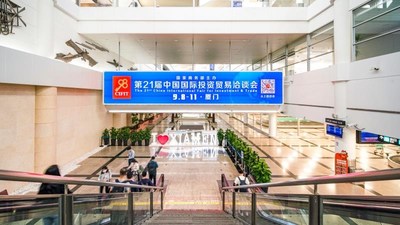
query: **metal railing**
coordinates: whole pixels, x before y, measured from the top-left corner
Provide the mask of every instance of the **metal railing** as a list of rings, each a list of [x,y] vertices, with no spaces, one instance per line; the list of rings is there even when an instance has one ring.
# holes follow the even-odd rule
[[[260,220],[256,222],[256,217],[262,219],[267,220],[275,224],[293,224],[292,222],[279,218],[268,215],[264,216],[261,214],[268,214],[257,205],[258,198],[270,201],[277,201],[284,202],[285,207],[290,207],[300,209],[306,211],[308,215],[308,220],[307,224],[313,225],[317,225],[323,224],[324,207],[332,214],[339,213],[332,209],[343,207],[351,211],[347,214],[351,214],[352,210],[359,210],[363,213],[355,213],[361,218],[371,212],[385,212],[384,216],[377,214],[376,218],[376,222],[383,222],[378,219],[392,220],[394,216],[396,219],[400,216],[395,216],[400,213],[400,197],[362,196],[352,196],[318,195],[318,185],[327,184],[332,184],[358,182],[383,181],[394,180],[400,179],[400,169],[389,169],[387,170],[375,171],[354,173],[341,175],[307,178],[291,181],[235,186],[226,186],[222,187],[222,203],[224,211],[232,214],[233,217],[237,218],[236,212],[238,195],[242,198],[241,205],[246,205],[246,197],[250,207],[246,208],[249,212],[248,221],[238,218],[248,224],[260,224]],[[229,191],[241,188],[265,188],[295,186],[300,186],[303,185],[314,185],[313,194],[308,195],[290,194],[282,194],[238,193]],[[232,193],[231,212],[225,208],[227,193]]]
[[[92,180],[84,180],[58,176],[54,176],[16,171],[0,170],[0,180],[24,182],[44,183],[57,184],[64,184],[66,192],[68,191],[67,185],[102,186],[108,186],[130,188],[144,188],[150,190],[150,192],[97,194],[89,194],[85,195],[79,194],[40,195],[6,196],[0,196],[0,214],[5,214],[2,218],[8,217],[12,218],[8,221],[0,221],[0,223],[5,222],[14,222],[14,219],[26,219],[23,215],[27,214],[38,214],[37,210],[45,210],[47,207],[57,211],[59,223],[63,225],[78,224],[75,219],[78,217],[76,211],[74,214],[74,205],[78,206],[84,204],[97,204],[102,205],[102,201],[112,205],[122,206],[123,210],[119,209],[120,212],[126,212],[126,220],[123,224],[135,224],[134,215],[137,214],[134,210],[134,198],[137,197],[145,201],[140,205],[149,205],[149,210],[140,220],[147,219],[153,216],[155,203],[154,196],[156,195],[160,200],[160,211],[163,210],[164,186],[164,174],[161,174],[158,184],[160,186],[151,186],[123,183],[103,182]],[[108,209],[107,213],[112,217],[109,211],[113,210]],[[44,204],[39,204],[36,202],[47,202]],[[20,212],[21,216],[15,216]],[[37,221],[44,218],[36,218]],[[30,204],[21,204],[21,202],[28,203]],[[109,208],[113,206],[106,206]],[[15,205],[13,202],[17,202]],[[35,211],[34,213],[30,211]]]

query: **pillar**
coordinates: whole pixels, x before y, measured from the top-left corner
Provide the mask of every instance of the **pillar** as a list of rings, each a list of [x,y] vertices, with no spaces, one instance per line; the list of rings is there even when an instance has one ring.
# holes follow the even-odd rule
[[[127,113],[126,116],[126,122],[127,126],[132,126],[132,114],[131,113]]]
[[[349,0],[336,0],[334,3],[334,44],[336,71],[336,78],[334,81],[334,113],[336,118],[340,120],[345,120],[347,123],[352,122],[347,120],[347,98],[346,94],[347,90],[347,84],[349,77],[349,67],[351,60],[351,49],[352,45],[351,40],[351,11],[349,11]],[[349,166],[355,168],[356,151],[355,147],[356,140],[355,129],[351,127],[345,127],[343,130],[343,138],[335,137],[335,152],[340,152],[343,150],[347,151],[349,158]]]
[[[277,115],[276,113],[273,113],[269,114],[269,136],[272,137],[276,137],[277,131]]]
[[[37,18],[36,25],[37,23],[36,50],[37,54],[46,57],[53,58],[55,57],[54,46],[54,24],[53,13],[55,9],[53,1],[47,0],[45,1],[37,1]]]
[[[262,115],[264,114],[260,113],[260,129],[261,131],[263,126],[262,125]]]
[[[114,113],[113,116],[113,127],[118,128],[124,127],[128,125],[127,124],[126,117],[127,119],[126,113]]]
[[[57,163],[56,154],[56,134],[57,112],[57,87],[36,87],[35,104],[35,145],[34,164],[34,168],[35,172],[42,173],[51,165]]]

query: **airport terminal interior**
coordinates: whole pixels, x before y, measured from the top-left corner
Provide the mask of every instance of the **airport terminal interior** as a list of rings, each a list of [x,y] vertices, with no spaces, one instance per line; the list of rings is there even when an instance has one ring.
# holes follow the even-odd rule
[[[14,225],[129,224],[347,224],[375,225],[400,223],[400,103],[400,0],[32,0],[0,0],[0,154],[0,224]]]

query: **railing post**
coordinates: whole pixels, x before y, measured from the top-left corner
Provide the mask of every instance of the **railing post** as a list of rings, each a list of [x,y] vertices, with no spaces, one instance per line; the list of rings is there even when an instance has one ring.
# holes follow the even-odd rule
[[[127,213],[128,221],[128,225],[133,225],[134,223],[134,214],[133,210],[134,212],[133,201],[134,201],[133,198],[133,193],[128,193],[128,204]]]
[[[60,217],[59,216],[59,221],[61,225],[72,225],[73,223],[73,196],[71,195],[67,195],[63,194],[65,195],[61,195],[59,199],[59,205],[60,205],[59,209],[59,213]]]
[[[312,225],[322,225],[323,222],[322,217],[322,206],[321,197],[318,195],[310,195],[309,198],[309,224]]]
[[[150,217],[153,217],[154,206],[153,203],[153,192],[150,192]]]
[[[251,198],[251,223],[252,225],[256,225],[256,193],[252,193]]]
[[[236,194],[235,189],[233,193],[232,191],[232,214],[233,218],[235,218],[236,204]]]
[[[161,210],[165,209],[164,208],[163,206],[164,202],[164,190],[159,191],[161,192],[161,197],[160,195],[161,199],[161,204],[160,202],[161,206]]]
[[[222,210],[225,211],[225,192],[226,191],[222,190]]]

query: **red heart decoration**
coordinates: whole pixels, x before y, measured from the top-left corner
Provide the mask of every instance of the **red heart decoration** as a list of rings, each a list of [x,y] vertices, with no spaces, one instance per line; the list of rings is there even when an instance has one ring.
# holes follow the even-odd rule
[[[158,135],[157,138],[158,142],[162,145],[163,145],[168,142],[169,138],[169,136],[167,135]]]

